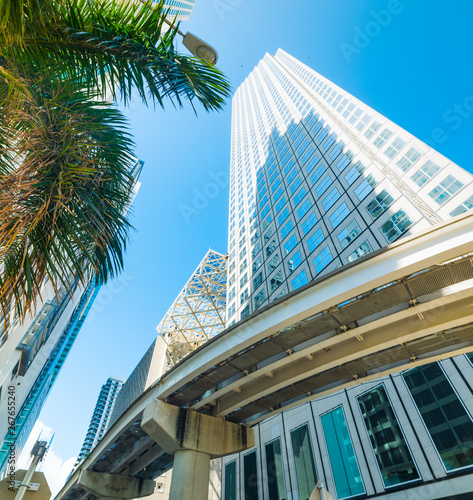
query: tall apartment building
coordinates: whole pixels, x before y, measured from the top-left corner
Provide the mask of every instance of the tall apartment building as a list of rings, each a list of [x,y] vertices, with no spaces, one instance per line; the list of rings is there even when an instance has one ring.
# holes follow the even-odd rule
[[[473,207],[473,176],[385,117],[280,49],[274,58],[267,54],[236,92],[233,101],[231,159],[227,317],[229,325],[257,310],[261,306],[295,289],[317,277],[394,241],[401,236],[419,231]]]
[[[233,100],[227,301],[228,326],[312,280],[397,240],[473,208],[473,176],[385,117],[280,49],[274,58],[267,54],[236,92]],[[357,497],[384,499],[416,498],[465,500],[472,497],[473,459],[473,355],[459,356],[354,386],[280,413],[255,425],[257,447],[224,459],[223,499],[228,500],[307,500],[319,479],[325,484],[334,499]]]
[[[75,341],[100,289],[93,281],[86,287],[72,280],[71,292],[64,287],[56,295],[51,284],[47,283],[42,291],[42,301],[38,305],[38,314],[27,317],[23,323],[14,322],[9,330],[0,332],[0,416],[5,417],[0,419],[0,475],[5,468],[11,453],[18,458],[41,411],[55,381]],[[137,161],[130,173],[135,181],[133,188],[133,200],[141,186],[138,181],[143,165],[143,161]],[[10,425],[8,417],[12,401],[9,397],[14,397],[15,406],[12,417],[15,421],[14,426]]]
[[[188,20],[192,12],[196,0],[164,0],[164,8],[165,10],[169,9],[169,17],[171,17],[177,21],[184,21]]]
[[[81,449],[77,458],[76,465],[78,465],[92,450],[102,438],[107,429],[110,419],[118,394],[122,388],[123,382],[122,380],[110,377],[102,387],[99,394],[89,426]]]

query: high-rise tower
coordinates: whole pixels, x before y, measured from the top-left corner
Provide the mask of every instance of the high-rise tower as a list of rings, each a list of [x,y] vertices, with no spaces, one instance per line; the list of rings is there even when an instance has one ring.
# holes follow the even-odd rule
[[[178,21],[184,21],[188,20],[192,12],[196,0],[164,0],[164,8],[165,10],[169,9],[169,17],[175,18]]]
[[[82,459],[86,457],[102,438],[107,429],[117,396],[123,384],[122,380],[110,377],[102,387],[99,394],[83,445],[77,458],[76,465],[80,463]]]
[[[362,102],[281,50],[273,57],[267,54],[236,92],[233,99],[227,304],[227,326],[315,279],[407,235],[412,234],[473,208],[473,176]],[[291,385],[297,396],[284,396],[285,387],[275,396],[253,401],[262,416],[268,407],[276,413],[255,423],[256,447],[223,459],[223,500],[308,499],[320,480],[335,500],[355,497],[393,499],[401,498],[466,499],[472,497],[473,455],[473,362],[472,352],[370,380],[360,380],[344,365],[340,368],[355,380],[339,393],[328,391],[296,407],[297,398],[312,394]],[[328,370],[320,375],[327,390],[336,379]],[[283,397],[293,398],[294,403],[278,414]],[[360,371],[375,374],[367,364]],[[347,289],[358,286],[347,279]],[[271,379],[276,375],[271,370],[265,374]],[[293,354],[291,348],[280,356]]]
[[[243,318],[263,305],[276,299],[321,275],[391,243],[401,236],[419,231],[473,207],[473,176],[388,119],[280,49],[274,57],[267,54],[236,92],[233,101],[229,230],[229,253],[227,315],[229,325]]]

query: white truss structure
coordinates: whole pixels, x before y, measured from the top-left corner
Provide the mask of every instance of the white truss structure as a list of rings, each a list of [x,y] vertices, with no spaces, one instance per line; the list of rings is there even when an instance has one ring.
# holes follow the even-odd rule
[[[167,345],[167,369],[173,366],[181,359],[221,331],[225,328],[226,300],[226,256],[210,249],[201,262],[157,327],[158,334],[163,337]]]

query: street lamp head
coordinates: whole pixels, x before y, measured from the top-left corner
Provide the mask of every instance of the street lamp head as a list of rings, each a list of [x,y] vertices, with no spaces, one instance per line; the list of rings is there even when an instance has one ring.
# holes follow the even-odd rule
[[[183,43],[186,48],[195,56],[199,58],[209,62],[214,65],[215,65],[218,59],[218,55],[215,49],[205,42],[196,36],[189,32],[183,37]]]

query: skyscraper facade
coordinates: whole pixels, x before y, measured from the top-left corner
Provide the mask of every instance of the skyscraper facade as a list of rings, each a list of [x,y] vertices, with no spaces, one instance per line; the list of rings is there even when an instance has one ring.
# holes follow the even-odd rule
[[[110,377],[102,387],[99,394],[83,445],[77,458],[76,465],[80,463],[91,451],[97,444],[101,440],[107,429],[118,394],[123,384],[122,380]]]
[[[267,54],[236,92],[233,101],[232,127],[227,318],[228,325],[245,317],[259,308],[319,276],[386,245],[403,235],[414,233],[473,207],[473,176],[385,117],[280,49],[274,58]]]
[[[164,0],[164,8],[165,10],[169,9],[169,13],[168,16],[179,21],[184,21],[188,20],[192,12],[196,0]]]
[[[0,414],[6,417],[0,424],[0,431],[2,438],[0,449],[0,471],[4,470],[9,460],[18,456],[29,436],[54,383],[76,339],[100,288],[92,282],[87,288],[74,284],[72,296],[65,288],[56,297],[51,286],[46,286],[43,292],[43,298],[47,297],[35,318],[28,318],[22,325],[14,325],[5,335],[5,343],[0,349],[0,358],[4,357],[0,373]],[[15,401],[13,416],[14,424],[7,419],[9,401]]]
[[[410,234],[416,233],[473,208],[473,176],[362,102],[280,49],[274,58],[267,54],[236,92],[233,99],[227,300],[227,327],[269,303],[323,275]],[[356,385],[277,414],[255,425],[256,447],[224,459],[222,498],[226,500],[307,500],[320,480],[335,500],[356,497],[386,499],[413,498],[466,500],[472,496],[473,458],[473,352]]]

